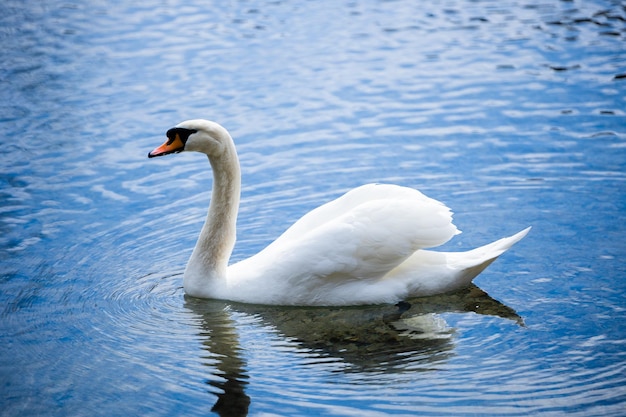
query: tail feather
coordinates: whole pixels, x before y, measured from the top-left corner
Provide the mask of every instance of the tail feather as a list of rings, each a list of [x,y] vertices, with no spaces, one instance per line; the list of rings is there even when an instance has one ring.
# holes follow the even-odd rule
[[[465,259],[473,263],[477,262],[479,259],[488,260],[493,260],[509,249],[527,235],[527,234],[531,228],[530,226],[514,235],[503,238],[491,243],[466,252],[461,253]]]
[[[514,235],[504,238],[478,248],[466,252],[448,253],[448,262],[451,267],[460,270],[459,282],[463,282],[468,284],[479,274],[501,255],[527,235],[531,228],[529,227]]]

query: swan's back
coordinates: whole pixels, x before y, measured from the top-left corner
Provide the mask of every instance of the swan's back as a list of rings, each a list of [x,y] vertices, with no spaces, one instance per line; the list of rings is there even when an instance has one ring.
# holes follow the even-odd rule
[[[352,288],[369,292],[378,287],[384,276],[420,249],[441,245],[459,232],[452,222],[452,213],[445,205],[424,195],[418,191],[400,186],[370,184],[355,189],[338,198],[306,214],[275,241],[257,255],[229,267],[229,292],[236,293],[243,299],[255,298],[258,303],[305,304],[338,304],[342,298],[356,295]],[[386,288],[400,295],[401,289],[393,289],[393,282],[386,282]],[[258,282],[266,282],[266,288],[259,289]]]
[[[344,215],[367,203],[391,204],[392,206],[378,214],[394,214],[393,204],[407,204],[415,209],[413,213],[405,213],[410,217],[421,217],[425,223],[436,220],[436,229],[426,223],[424,228],[431,229],[428,238],[429,243],[424,243],[423,247],[428,247],[441,245],[460,232],[452,223],[452,211],[442,203],[426,196],[417,190],[401,186],[386,184],[367,184],[351,190],[342,196],[311,211],[302,217],[273,243],[284,241],[298,239],[315,229]],[[396,219],[398,224],[406,221],[406,216]]]

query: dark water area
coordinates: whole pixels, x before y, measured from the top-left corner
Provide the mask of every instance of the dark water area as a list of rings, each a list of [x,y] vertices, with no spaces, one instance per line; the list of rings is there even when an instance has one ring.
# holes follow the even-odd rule
[[[622,416],[626,414],[626,5],[625,1],[448,1],[429,4],[408,1],[182,2],[21,2],[10,0],[0,3],[0,303],[0,416],[361,415]],[[212,178],[205,158],[189,153],[148,161],[146,153],[164,141],[166,129],[191,117],[213,119],[227,128],[235,139],[242,164],[243,186],[234,261],[254,255],[306,212],[353,187],[370,182],[388,182],[413,187],[451,206],[461,233],[444,246],[445,250],[468,250],[533,225],[529,235],[481,274],[472,287],[457,293],[411,300],[399,305],[332,308],[266,307],[184,297],[181,276],[206,214]]]

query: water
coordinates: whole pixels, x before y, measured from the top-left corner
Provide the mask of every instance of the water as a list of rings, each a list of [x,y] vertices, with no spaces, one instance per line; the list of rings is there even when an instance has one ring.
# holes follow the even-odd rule
[[[2,415],[90,416],[105,415],[405,415],[626,416],[625,166],[626,162],[626,4],[622,1],[449,1],[428,5],[407,1],[369,2],[158,2],[136,5],[119,2],[7,2],[0,4],[0,127],[2,135],[0,202],[0,374]],[[369,182],[392,182],[414,187],[450,205],[462,234],[445,246],[451,250],[465,250],[533,225],[532,233],[475,280],[477,287],[455,294],[410,301],[412,305],[322,309],[264,307],[184,298],[181,275],[205,215],[211,178],[205,158],[182,154],[148,161],[147,152],[162,142],[166,129],[195,116],[217,120],[233,133],[240,153],[244,179],[235,261],[256,253],[305,212],[355,186]]]

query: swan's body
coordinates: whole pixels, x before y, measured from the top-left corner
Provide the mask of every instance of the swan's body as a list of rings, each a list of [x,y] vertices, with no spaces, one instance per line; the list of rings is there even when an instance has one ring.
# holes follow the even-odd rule
[[[530,228],[509,237],[467,252],[434,252],[423,249],[441,245],[460,232],[452,223],[452,214],[446,206],[413,189],[392,185],[369,184],[359,187],[305,215],[269,246],[254,256],[229,266],[228,262],[234,246],[241,181],[239,164],[234,144],[228,132],[218,124],[204,120],[189,120],[168,131],[168,141],[150,153],[150,157],[185,151],[198,151],[208,155],[214,174],[213,191],[207,219],[185,270],[183,281],[184,291],[191,296],[263,304],[298,305],[345,305],[394,303],[407,298],[454,291],[470,284],[473,278],[510,247],[524,237]]]

